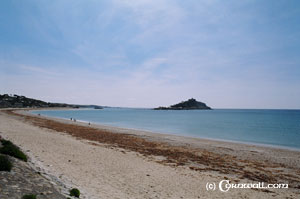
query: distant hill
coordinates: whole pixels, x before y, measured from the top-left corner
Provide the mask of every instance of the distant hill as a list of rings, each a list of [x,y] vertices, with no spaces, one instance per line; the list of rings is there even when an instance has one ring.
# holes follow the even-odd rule
[[[198,109],[204,110],[208,110],[212,109],[205,104],[206,103],[196,101],[196,100],[192,98],[190,99],[174,105],[172,105],[169,107],[160,107],[153,109],[156,110],[191,110]]]
[[[24,97],[26,96],[12,95],[5,94],[1,95],[0,93],[0,108],[38,108],[57,107],[61,107],[80,108],[91,108],[100,109],[104,108],[102,106],[92,105],[77,105],[62,103],[55,103],[45,102],[40,100]]]

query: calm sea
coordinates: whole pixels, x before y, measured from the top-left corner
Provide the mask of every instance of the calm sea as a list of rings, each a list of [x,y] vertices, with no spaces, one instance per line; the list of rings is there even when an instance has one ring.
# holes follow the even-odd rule
[[[51,110],[33,111],[33,113],[53,117],[70,119],[71,117],[83,121],[113,126],[146,130],[163,133],[203,138],[251,143],[269,145],[300,149],[300,110],[251,110],[229,109],[201,110],[158,110],[127,108],[106,108],[104,109],[88,109],[66,110]]]

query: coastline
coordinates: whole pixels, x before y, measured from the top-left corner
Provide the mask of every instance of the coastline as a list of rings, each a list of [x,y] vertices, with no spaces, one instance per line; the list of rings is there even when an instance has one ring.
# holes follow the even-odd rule
[[[293,196],[299,192],[299,169],[300,153],[296,151],[249,145],[238,143],[225,142],[163,134],[151,133],[150,132],[91,124],[90,127],[88,124],[80,122],[74,122],[62,119],[55,119],[42,116],[38,117],[27,113],[24,117],[16,115],[5,116],[11,121],[16,120],[27,125],[35,126],[36,131],[54,131],[55,136],[63,136],[68,138],[68,142],[73,142],[75,137],[77,142],[83,146],[89,145],[96,150],[107,150],[119,157],[125,161],[122,157],[131,155],[130,157],[137,161],[143,160],[152,166],[158,167],[168,173],[168,176],[175,171],[184,173],[190,177],[182,181],[192,186],[184,195],[194,199],[196,195],[204,196],[209,196],[213,192],[206,191],[204,182],[197,182],[192,179],[201,179],[207,182],[220,180],[226,177],[233,181],[242,182],[252,180],[252,181],[265,180],[270,183],[278,181],[280,175],[283,181],[291,183],[291,189],[287,190],[278,190],[269,192],[265,192],[254,190],[243,190],[239,192],[232,191],[227,197],[240,195],[266,197],[282,196],[287,193]],[[116,140],[91,139],[81,134],[72,134],[68,132],[68,128],[74,131],[79,128],[83,131],[93,130],[97,129],[104,132],[109,132],[106,138],[112,138],[110,133],[114,133],[122,139],[127,138],[128,142],[117,143]],[[49,121],[60,122],[59,126],[55,126],[53,122],[52,127],[46,126],[38,127],[36,126],[45,124],[27,124],[34,122],[45,120]],[[165,194],[170,192],[161,190],[155,190],[158,195],[162,198],[168,198]],[[133,139],[139,143],[143,143],[146,146],[133,146],[129,144]],[[224,197],[223,193],[218,193],[214,192],[213,196]],[[255,175],[259,170],[263,170],[259,174],[265,173],[266,176]],[[66,132],[56,130],[51,128],[63,128],[64,127]],[[190,184],[195,182],[199,190]],[[137,198],[142,198],[142,195],[133,195]],[[192,191],[195,195],[187,195]],[[153,151],[148,147],[152,145]],[[166,175],[163,172],[158,175]],[[14,127],[10,126],[12,132]],[[144,192],[145,196],[150,196]],[[22,139],[18,140],[21,144]],[[30,117],[38,118],[36,120]],[[176,182],[168,182],[173,184],[171,186]],[[160,184],[164,187],[167,185]],[[297,176],[289,176],[293,174]],[[6,136],[11,136],[7,133]]]
[[[83,120],[76,120],[77,124],[80,124],[87,125],[89,122],[91,127],[95,127],[103,129],[112,129],[116,131],[125,132],[134,132],[138,135],[140,135],[142,131],[144,136],[144,134],[147,134],[156,137],[156,136],[165,137],[177,137],[182,140],[179,142],[183,142],[185,140],[188,142],[189,138],[190,139],[201,142],[210,142],[221,143],[230,145],[231,144],[237,144],[246,145],[249,147],[261,147],[271,149],[279,149],[293,151],[300,152],[300,148],[291,147],[279,145],[266,144],[260,143],[241,141],[229,140],[213,138],[199,137],[194,136],[190,135],[178,135],[169,133],[154,131],[136,128],[121,127],[117,126],[110,125],[92,122],[87,121]],[[65,118],[55,117],[46,116],[42,116],[42,117],[54,119],[59,119],[57,120],[62,121],[66,122],[70,120]]]
[[[234,145],[238,145],[243,148],[246,147],[250,148],[252,147],[257,148],[261,148],[261,150],[267,149],[268,150],[281,150],[285,151],[285,150],[293,152],[300,152],[300,148],[290,147],[278,145],[266,144],[230,140],[217,139],[211,138],[197,137],[185,135],[179,135],[161,132],[147,130],[135,128],[131,128],[115,126],[105,124],[97,123],[81,120],[76,120],[76,124],[91,127],[95,127],[100,129],[109,130],[121,133],[135,134],[139,136],[143,136],[146,138],[154,139],[154,141],[165,141],[170,143],[168,144],[184,145],[197,142],[202,143],[206,142],[211,144],[215,146],[221,145],[228,146]],[[40,115],[40,117],[70,124],[74,124],[74,122],[66,118],[60,117],[53,117],[45,115]],[[38,115],[29,111],[25,110],[20,112],[22,114],[34,116],[38,116]],[[61,109],[57,109],[53,108],[50,110],[63,110]],[[78,109],[66,109],[68,110],[76,110]],[[43,110],[49,110],[47,109],[40,109]],[[172,143],[173,140],[176,143]],[[90,123],[90,125],[87,124]],[[300,160],[299,163],[300,165]]]
[[[266,148],[281,149],[295,151],[300,151],[300,149],[298,145],[289,145],[286,143],[284,144],[274,143],[266,141],[248,141],[241,139],[234,139],[233,137],[227,138],[215,138],[207,136],[198,136],[197,134],[193,134],[185,133],[184,131],[180,131],[176,132],[176,130],[164,130],[166,131],[161,130],[161,131],[154,128],[154,129],[149,128],[135,127],[131,125],[123,126],[122,125],[113,123],[114,124],[97,122],[93,122],[86,120],[80,120],[76,118],[77,123],[78,122],[94,124],[92,125],[97,126],[100,128],[106,127],[107,128],[114,128],[118,130],[124,130],[138,132],[145,132],[150,135],[155,134],[168,135],[177,136],[185,138],[193,138],[201,140],[203,140],[221,142],[239,144],[245,144],[249,146],[268,147]],[[41,112],[41,116],[44,116],[45,118],[58,119],[69,121],[69,118],[63,117],[59,117],[55,116],[45,115]],[[58,109],[52,108],[50,109],[38,109],[42,111],[44,110],[49,111],[63,110],[62,109]],[[69,110],[80,111],[80,110],[84,111],[89,109],[67,109]],[[33,113],[30,111],[28,111],[28,114],[32,114],[36,116],[37,116],[38,113]],[[253,110],[251,109],[240,109],[243,110]],[[224,109],[219,109],[222,110],[226,110]],[[256,109],[259,110],[261,109]],[[173,132],[175,131],[176,133]]]
[[[151,131],[139,129],[119,127],[96,123],[89,123],[92,125],[88,125],[89,122],[87,121],[76,120],[76,125],[80,125],[88,127],[92,127],[103,130],[107,130],[111,132],[132,135],[140,136],[145,139],[150,141],[159,142],[163,142],[170,145],[175,146],[189,147],[197,149],[201,148],[206,150],[208,149],[217,153],[222,153],[222,151],[216,150],[215,151],[215,147],[219,147],[227,150],[231,150],[235,151],[240,150],[251,152],[255,151],[273,154],[274,152],[278,154],[282,154],[281,157],[289,157],[289,153],[299,153],[299,159],[300,157],[300,149],[294,148],[287,148],[279,146],[273,145],[267,145],[255,143],[249,143],[237,141],[226,140],[222,140],[206,138],[200,138],[189,136],[177,135]],[[44,118],[53,120],[69,124],[74,124],[74,122],[69,120],[65,118],[59,118],[47,116],[43,115],[44,116],[39,116]],[[20,113],[25,115],[38,116],[27,111],[21,111]],[[280,163],[287,162],[285,161],[291,162],[288,158],[284,158]],[[294,163],[293,166],[300,165],[300,159]],[[244,159],[250,158],[255,160],[257,157],[248,156]],[[261,160],[264,157],[260,157]],[[294,160],[294,157],[290,158]],[[53,110],[58,110],[54,108]]]

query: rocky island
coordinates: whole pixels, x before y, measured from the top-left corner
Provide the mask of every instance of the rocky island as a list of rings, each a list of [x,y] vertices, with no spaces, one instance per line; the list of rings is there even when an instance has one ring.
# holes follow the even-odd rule
[[[211,110],[211,107],[207,106],[205,103],[197,101],[194,99],[192,98],[190,99],[174,105],[172,105],[168,107],[162,107],[154,108],[154,110],[193,110],[197,109],[206,110]]]

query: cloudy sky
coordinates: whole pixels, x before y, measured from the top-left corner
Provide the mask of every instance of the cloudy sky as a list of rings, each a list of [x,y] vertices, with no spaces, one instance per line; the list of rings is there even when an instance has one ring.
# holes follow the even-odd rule
[[[233,0],[110,0],[0,0],[0,93],[18,94],[53,102],[134,107],[154,107],[162,105],[166,106],[193,97],[213,107],[220,108],[300,108],[300,1],[296,0]]]

